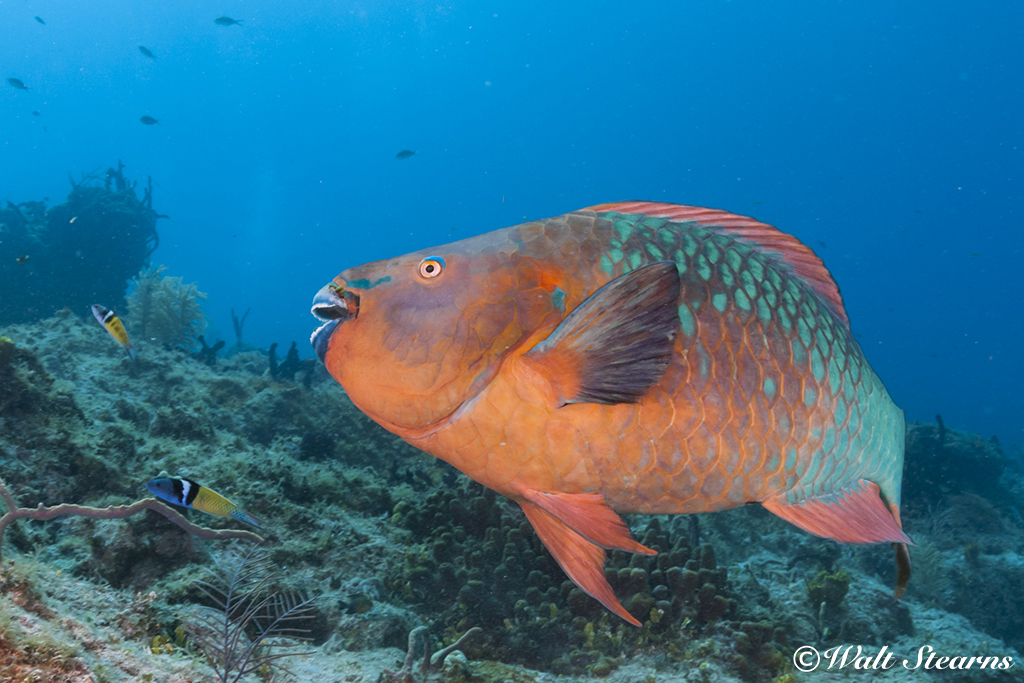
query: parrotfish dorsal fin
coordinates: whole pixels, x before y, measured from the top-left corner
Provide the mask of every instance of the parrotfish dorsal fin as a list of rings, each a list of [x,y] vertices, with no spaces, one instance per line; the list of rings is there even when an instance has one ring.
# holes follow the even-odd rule
[[[797,239],[773,226],[748,217],[716,209],[656,202],[633,201],[602,204],[582,209],[599,213],[612,211],[627,214],[639,214],[671,220],[675,222],[695,222],[706,228],[726,234],[757,247],[759,251],[773,254],[810,285],[815,292],[830,306],[848,328],[849,322],[837,284],[821,260],[812,250]]]

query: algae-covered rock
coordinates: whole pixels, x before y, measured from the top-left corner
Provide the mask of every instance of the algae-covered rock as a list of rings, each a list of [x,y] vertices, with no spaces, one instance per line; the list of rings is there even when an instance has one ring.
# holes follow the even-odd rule
[[[848,572],[842,569],[838,569],[832,572],[824,571],[819,572],[807,585],[807,595],[813,607],[824,603],[831,609],[837,609],[848,592],[851,578]]]

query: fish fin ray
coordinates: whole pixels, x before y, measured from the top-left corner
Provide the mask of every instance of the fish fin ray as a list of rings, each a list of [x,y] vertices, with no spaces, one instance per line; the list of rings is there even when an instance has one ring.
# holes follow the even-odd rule
[[[605,498],[602,494],[592,493],[569,494],[528,489],[520,492],[527,500],[554,516],[564,524],[590,542],[603,547],[654,556],[657,552],[646,547],[636,541],[622,518],[607,505]]]
[[[645,266],[613,280],[601,288],[568,315],[550,336],[523,356],[521,360],[550,382],[558,405],[569,403],[593,403],[604,404],[635,403],[660,379],[671,362],[679,323],[677,305],[680,286],[678,271],[674,262],[664,261]]]
[[[833,310],[849,329],[849,321],[838,286],[820,258],[798,239],[779,230],[775,227],[748,217],[717,209],[655,202],[633,201],[603,204],[589,207],[585,211],[631,213],[663,218],[678,222],[695,222],[708,229],[734,237],[753,246],[763,253],[768,253],[808,283],[811,287]]]
[[[600,547],[588,541],[550,513],[525,500],[520,505],[540,539],[559,565],[576,585],[586,593],[600,602],[608,609],[634,626],[641,626],[640,622],[626,611],[616,597],[604,575],[605,551]]]
[[[906,543],[892,543],[895,550],[897,574],[896,586],[894,590],[894,596],[898,599],[902,598],[911,577],[911,559],[909,553],[908,547]]]
[[[231,517],[237,520],[261,529],[265,527],[265,522],[260,518],[240,508],[237,508],[230,513]]]
[[[793,503],[787,501],[784,493],[762,502],[763,506],[777,516],[814,535],[832,539],[842,543],[863,544],[891,542],[913,544],[912,540],[905,534],[890,510],[881,499],[879,485],[861,478],[853,486],[824,495],[812,497]]]

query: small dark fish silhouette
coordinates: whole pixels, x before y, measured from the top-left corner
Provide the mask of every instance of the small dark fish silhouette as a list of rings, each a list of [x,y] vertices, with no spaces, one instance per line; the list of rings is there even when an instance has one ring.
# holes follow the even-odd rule
[[[158,120],[148,115],[143,115],[145,116],[140,117],[140,121],[146,125],[152,125],[160,123]]]
[[[415,150],[401,149],[395,156],[395,158],[401,160],[411,158],[416,152]]]
[[[37,16],[34,17],[37,22],[43,25],[47,24],[46,23],[41,17]]]
[[[8,78],[7,81],[9,84],[17,89],[29,91],[29,89],[20,79],[14,78]]]
[[[40,115],[40,112],[36,110],[33,110],[31,115],[38,116]]]
[[[146,47],[142,45],[139,45],[138,48],[141,53],[145,56],[151,59],[157,59],[154,53]]]
[[[226,16],[221,16],[214,20],[215,23],[222,26],[241,25],[242,20],[236,20]]]
[[[24,254],[20,256],[16,259],[16,260],[19,265],[24,265],[27,261],[29,259],[29,255],[28,254]]]

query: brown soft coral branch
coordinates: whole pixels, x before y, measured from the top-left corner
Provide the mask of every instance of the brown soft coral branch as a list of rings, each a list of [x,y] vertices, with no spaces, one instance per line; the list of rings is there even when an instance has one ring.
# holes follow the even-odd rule
[[[40,503],[36,508],[20,508],[4,482],[0,479],[0,497],[8,510],[0,519],[0,549],[2,549],[3,534],[9,524],[18,519],[48,520],[61,516],[81,516],[94,519],[116,519],[125,518],[145,509],[150,509],[164,516],[179,527],[192,534],[204,538],[216,540],[243,539],[263,544],[264,538],[254,533],[243,530],[215,530],[193,524],[183,516],[154,498],[146,498],[127,505],[112,506],[101,508],[70,504],[63,504],[45,507]]]

